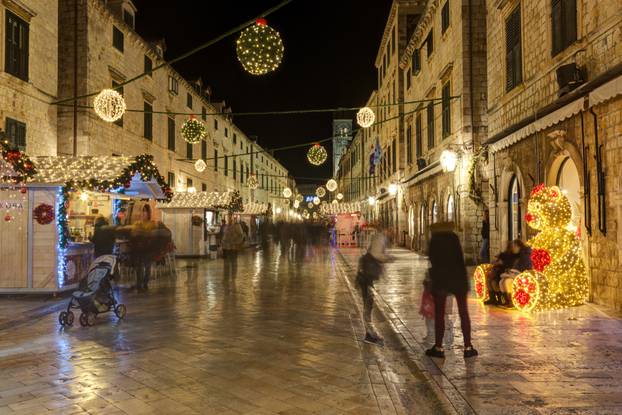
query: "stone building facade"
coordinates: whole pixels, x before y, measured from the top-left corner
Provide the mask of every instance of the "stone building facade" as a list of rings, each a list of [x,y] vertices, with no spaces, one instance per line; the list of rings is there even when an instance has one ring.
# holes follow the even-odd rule
[[[423,251],[427,250],[428,227],[431,223],[450,221],[456,224],[467,260],[477,260],[483,209],[482,201],[468,187],[468,167],[473,154],[477,152],[486,135],[486,23],[485,2],[481,0],[432,0],[428,2],[400,61],[403,77],[404,100],[405,162],[401,185],[404,189],[405,209],[408,219],[408,240],[414,250]],[[440,158],[443,153],[448,151],[458,160],[454,171],[444,171]]]
[[[57,151],[56,137],[57,121],[56,107],[49,105],[57,99],[58,91],[58,45],[49,39],[58,39],[58,2],[54,0],[31,0],[27,1],[7,0],[0,3],[0,31],[2,38],[0,42],[0,103],[0,127],[6,134],[10,142],[33,155],[56,155]]]
[[[375,63],[378,75],[376,123],[378,121],[378,142],[382,155],[377,173],[378,177],[375,195],[378,201],[376,208],[379,220],[391,230],[395,242],[402,242],[401,234],[406,228],[406,216],[403,211],[403,192],[400,186],[396,193],[388,192],[391,185],[396,186],[402,179],[406,161],[403,119],[404,78],[403,73],[399,65],[401,57],[407,45],[409,38],[423,11],[426,2],[422,0],[418,1],[394,0],[387,21],[380,44]]]
[[[622,275],[619,270],[622,259],[622,232],[618,229],[622,219],[622,179],[619,174],[622,157],[622,24],[621,5],[618,0],[575,1],[571,0],[542,1],[538,0],[497,0],[487,2],[488,140],[488,158],[481,165],[483,174],[481,188],[490,209],[491,233],[491,252],[500,251],[508,239],[527,239],[533,235],[524,220],[530,191],[536,184],[557,185],[567,194],[573,208],[573,226],[582,240],[585,261],[590,275],[590,300],[622,310]]]
[[[58,154],[97,155],[132,155],[144,153],[152,154],[162,175],[167,177],[172,188],[178,191],[186,191],[190,188],[209,191],[239,190],[245,202],[251,200],[269,203],[280,199],[280,191],[289,181],[286,169],[273,157],[247,136],[234,124],[230,108],[224,102],[213,102],[210,89],[199,80],[187,81],[170,66],[165,66],[120,89],[128,109],[121,122],[109,123],[103,120],[91,109],[94,96],[78,100],[78,107],[76,112],[71,103],[58,108]],[[60,100],[98,92],[105,88],[112,88],[137,75],[148,72],[164,62],[165,41],[148,42],[135,32],[134,26],[137,10],[130,0],[91,1],[87,0],[59,0],[59,45],[66,52],[60,55],[59,66],[61,75],[58,95]],[[207,126],[207,138],[200,143],[192,145],[185,142],[181,134],[181,127],[193,115]],[[257,175],[261,188],[252,192],[245,183],[253,172]],[[206,162],[207,167],[202,173],[196,170],[193,163],[200,158]],[[74,62],[73,50],[77,42],[77,58]]]

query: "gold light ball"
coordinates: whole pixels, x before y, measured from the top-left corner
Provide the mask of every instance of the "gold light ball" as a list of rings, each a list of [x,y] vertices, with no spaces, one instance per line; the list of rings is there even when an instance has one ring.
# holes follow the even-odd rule
[[[319,205],[321,203],[320,198],[316,196],[316,197],[313,198],[313,204],[315,205]]]
[[[257,189],[259,184],[257,177],[253,174],[248,177],[247,182],[248,187],[253,190]]]
[[[195,170],[200,173],[204,171],[205,171],[206,167],[207,167],[206,163],[202,159],[198,159],[195,163],[194,166]]]
[[[338,201],[339,200],[342,200],[344,197],[345,196],[341,193],[337,193],[336,197]]]
[[[334,205],[337,205],[339,203],[338,200],[334,199],[331,203]]]
[[[285,187],[282,192],[284,197],[286,198],[290,198],[292,195],[292,191],[289,187]]]
[[[375,121],[375,114],[372,109],[368,107],[364,107],[359,110],[356,116],[358,125],[364,128],[368,128],[368,127],[372,126]]]
[[[126,106],[123,96],[116,91],[111,89],[103,89],[95,98],[93,103],[95,111],[99,117],[108,122],[114,122],[120,119],[126,111]]]
[[[335,179],[331,179],[327,181],[326,185],[326,189],[331,192],[335,192],[333,191],[337,190],[338,184]]]
[[[316,189],[316,195],[320,198],[324,197],[326,195],[326,191],[324,187],[321,186]]]
[[[308,150],[307,157],[310,163],[317,166],[322,165],[326,160],[328,156],[327,152],[325,148],[319,144],[315,144]]]
[[[246,71],[254,75],[264,75],[277,69],[281,62],[283,57],[284,49],[283,43],[279,33],[268,25],[264,19],[258,19],[255,24],[243,30],[237,41],[236,51],[238,59]]]
[[[185,141],[191,144],[195,144],[200,142],[206,135],[207,131],[205,125],[200,121],[194,118],[191,118],[184,122],[181,128],[181,134]]]
[[[312,202],[308,202],[307,206],[309,209],[313,209],[314,205]]]
[[[296,199],[295,201],[294,199],[293,206],[296,209],[298,209],[300,205],[300,201]]]
[[[298,194],[295,196],[295,200],[299,202],[300,203],[304,201],[304,197],[300,194]]]

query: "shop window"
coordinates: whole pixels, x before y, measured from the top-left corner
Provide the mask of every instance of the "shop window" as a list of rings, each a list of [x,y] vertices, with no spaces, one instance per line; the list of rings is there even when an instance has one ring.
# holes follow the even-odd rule
[[[5,46],[5,71],[10,74],[15,76],[25,81],[28,81],[29,51],[29,26],[26,22],[7,10],[6,13]]]
[[[508,240],[521,239],[522,235],[522,217],[520,203],[520,189],[518,179],[514,175],[510,181],[508,192]]]
[[[434,200],[431,204],[431,223],[434,224],[438,222],[438,204]]]
[[[557,173],[556,184],[561,190],[563,194],[567,197],[571,206],[572,214],[571,231],[576,231],[580,221],[581,191],[581,187],[579,173],[573,161],[568,157],[563,160]]]

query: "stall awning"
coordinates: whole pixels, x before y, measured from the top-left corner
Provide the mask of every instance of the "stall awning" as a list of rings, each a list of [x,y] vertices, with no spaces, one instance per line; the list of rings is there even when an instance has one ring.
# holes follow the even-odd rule
[[[175,192],[170,202],[166,203],[160,203],[156,206],[161,209],[199,209],[222,210],[227,210],[236,196],[236,192],[231,191],[225,192],[196,192],[192,193],[184,192]]]
[[[264,203],[258,202],[252,202],[244,204],[244,209],[241,213],[241,214],[246,215],[264,215],[267,213],[268,209],[268,205]]]
[[[355,202],[349,203],[340,203],[336,204],[330,203],[320,206],[320,213],[324,215],[329,215],[348,214],[357,213],[361,212],[361,202]]]
[[[170,190],[154,164],[152,156],[148,155],[141,155],[136,157],[122,156],[39,156],[31,158],[36,170],[36,174],[28,180],[29,184],[68,186],[72,189],[81,189],[106,192],[114,192],[133,197],[166,200],[170,195]]]
[[[617,96],[622,95],[622,76],[619,76],[593,90],[589,95],[589,103],[590,107],[594,106],[607,101]]]
[[[569,118],[578,113],[584,108],[584,97],[579,98],[543,117],[538,119],[503,138],[495,143],[491,144],[489,148],[491,153],[495,153],[511,146],[519,142],[529,136],[554,125]]]

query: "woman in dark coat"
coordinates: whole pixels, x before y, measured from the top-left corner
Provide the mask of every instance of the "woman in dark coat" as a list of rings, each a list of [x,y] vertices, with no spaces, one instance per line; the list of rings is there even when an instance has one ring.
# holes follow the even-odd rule
[[[471,343],[471,329],[467,303],[467,295],[469,288],[466,269],[460,242],[457,235],[451,230],[433,231],[430,241],[428,254],[431,265],[429,272],[432,293],[434,297],[435,305],[435,345],[426,351],[427,356],[444,358],[444,352],[442,343],[445,329],[445,311],[446,299],[449,294],[453,294],[456,298],[464,341],[464,358],[477,356],[478,352],[473,347]]]

